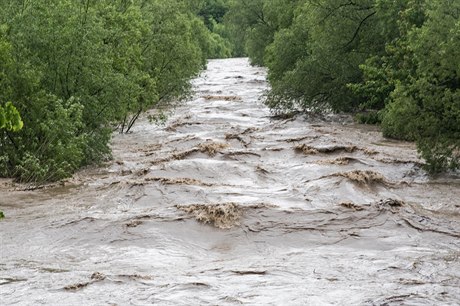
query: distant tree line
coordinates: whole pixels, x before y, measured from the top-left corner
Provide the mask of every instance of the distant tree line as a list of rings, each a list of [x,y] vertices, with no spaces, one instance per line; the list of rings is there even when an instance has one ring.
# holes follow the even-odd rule
[[[115,128],[124,133],[128,131],[143,111],[166,104],[187,94],[190,88],[189,80],[203,69],[207,58],[230,56],[229,44],[217,34],[219,30],[213,14],[221,18],[222,12],[215,12],[206,7],[207,0],[61,0],[57,1],[37,0],[0,0],[0,177],[13,177],[22,182],[39,182],[59,180],[70,175],[79,168],[105,160],[110,156],[109,140]]]
[[[416,141],[421,155],[427,162],[427,171],[435,172],[459,168],[460,162],[460,1],[453,0],[230,0],[228,13],[225,18],[234,36],[235,49],[245,50],[253,64],[267,66],[269,70],[269,80],[272,88],[265,103],[276,113],[299,111],[343,111],[356,113],[359,120],[366,123],[380,123],[385,136]]]

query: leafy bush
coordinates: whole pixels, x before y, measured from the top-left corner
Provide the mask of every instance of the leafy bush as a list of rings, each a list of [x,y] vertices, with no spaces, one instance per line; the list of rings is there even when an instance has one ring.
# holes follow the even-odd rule
[[[7,102],[3,108],[0,104],[0,129],[5,129],[11,131],[18,131],[23,128],[23,123],[21,119],[20,115],[16,108],[15,108],[11,102]]]
[[[354,118],[358,123],[365,124],[373,124],[373,125],[382,123],[381,122],[381,112],[373,110],[370,111],[362,112],[355,114]]]

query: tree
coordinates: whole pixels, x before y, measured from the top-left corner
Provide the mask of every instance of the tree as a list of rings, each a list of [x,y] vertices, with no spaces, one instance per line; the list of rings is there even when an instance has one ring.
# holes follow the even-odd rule
[[[266,47],[272,41],[275,30],[266,18],[264,14],[264,0],[231,0],[229,11],[225,17],[227,25],[233,37],[233,42],[238,56],[245,54],[249,55],[252,64],[262,66]]]
[[[274,41],[267,49],[266,62],[269,72],[269,79],[272,86],[272,90],[268,97],[267,104],[276,112],[284,112],[292,110],[320,110],[353,111],[361,102],[348,87],[349,83],[359,82],[363,76],[358,66],[377,48],[380,36],[373,25],[375,21],[375,9],[371,0],[349,1],[311,0],[299,3],[298,8],[294,11],[292,24],[276,33]]]
[[[360,109],[365,110],[374,110],[379,111],[384,109],[391,99],[391,92],[395,89],[396,81],[406,79],[415,73],[413,69],[413,55],[408,47],[407,34],[415,27],[419,27],[423,25],[425,18],[425,0],[395,1],[391,1],[377,0],[375,4],[376,16],[376,31],[381,34],[380,38],[381,42],[373,52],[360,67],[363,73],[363,78],[360,82],[353,84],[349,84],[349,88],[361,99]]]
[[[416,141],[421,155],[427,162],[426,168],[431,172],[460,168],[460,147],[459,86],[460,41],[459,37],[460,3],[454,1],[398,0],[394,1],[376,0],[305,0],[293,1],[261,0],[249,2],[244,0],[233,0],[226,18],[234,28],[235,41],[244,46],[253,64],[268,66],[271,89],[265,102],[275,114],[296,111],[342,111],[351,112],[364,111],[368,114],[360,117],[363,122],[381,122],[384,136]]]
[[[421,27],[414,27],[407,34],[407,48],[412,56],[409,77],[396,80],[395,90],[391,93],[390,100],[384,114],[382,125],[385,134],[394,137],[415,139],[422,157],[427,161],[426,169],[433,173],[449,169],[458,169],[460,164],[460,5],[457,1],[427,1],[426,20]]]
[[[64,0],[51,2],[46,0],[28,1],[3,0],[0,16],[0,101],[13,101],[24,122],[24,128],[16,134],[5,130],[0,131],[0,176],[13,176],[22,181],[38,182],[57,180],[70,175],[80,167],[102,161],[110,157],[109,141],[114,127],[118,126],[120,132],[126,133],[130,130],[142,112],[150,108],[161,108],[186,95],[190,88],[189,80],[203,68],[214,44],[213,38],[203,22],[192,10],[193,1],[187,2],[180,0],[120,0],[82,1]]]

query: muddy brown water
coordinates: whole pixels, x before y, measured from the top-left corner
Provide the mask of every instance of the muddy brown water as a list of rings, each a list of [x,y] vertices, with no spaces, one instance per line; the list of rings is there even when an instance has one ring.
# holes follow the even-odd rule
[[[460,300],[460,179],[454,175],[431,179],[423,172],[413,144],[384,139],[375,127],[354,125],[343,117],[274,119],[259,99],[267,89],[265,69],[251,67],[246,59],[210,60],[207,70],[194,81],[196,96],[178,108],[164,126],[152,125],[144,117],[130,135],[115,135],[113,141],[114,160],[105,167],[85,170],[62,183],[33,191],[5,180],[0,183],[0,208],[7,217],[1,222],[0,305],[296,305],[458,305]]]

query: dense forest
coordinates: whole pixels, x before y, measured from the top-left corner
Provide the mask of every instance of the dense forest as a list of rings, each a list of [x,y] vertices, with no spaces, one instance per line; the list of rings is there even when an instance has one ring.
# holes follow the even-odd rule
[[[385,136],[416,141],[427,168],[432,173],[460,167],[460,2],[452,0],[352,0],[99,0],[57,0],[0,0],[2,9],[0,13],[0,177],[14,177],[21,182],[40,182],[58,180],[70,175],[79,168],[105,160],[110,157],[109,139],[114,130],[126,134],[144,111],[154,108],[160,110],[190,93],[190,80],[206,67],[206,59],[248,55],[253,65],[267,66],[271,88],[265,102],[275,114],[291,114],[299,112],[346,112],[355,114],[358,122],[380,124]]]

